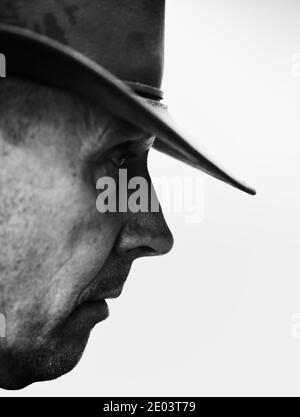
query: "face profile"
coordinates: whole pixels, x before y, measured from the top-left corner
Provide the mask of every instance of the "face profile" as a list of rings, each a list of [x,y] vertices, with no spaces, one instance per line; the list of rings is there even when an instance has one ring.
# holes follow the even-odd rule
[[[108,310],[105,299],[120,296],[133,261],[139,257],[161,255],[168,252],[172,248],[173,239],[161,212],[150,213],[99,213],[96,208],[97,191],[96,186],[97,179],[104,175],[117,178],[120,166],[127,169],[129,178],[138,175],[150,180],[146,165],[147,155],[155,139],[101,109],[93,109],[74,99],[70,95],[18,80],[6,80],[0,87],[5,106],[5,115],[1,111],[0,138],[1,166],[0,184],[1,196],[0,210],[1,232],[0,242],[1,252],[0,256],[1,272],[0,276],[1,296],[0,311],[6,311],[6,339],[0,339],[0,361],[1,369],[0,384],[3,388],[9,380],[8,388],[18,388],[35,381],[54,378],[72,369],[79,359],[94,325],[108,317]]]
[[[12,0],[0,2],[0,56],[5,57],[5,75],[0,80],[0,321],[0,372],[0,387],[6,389],[20,389],[35,382],[55,379],[73,369],[81,358],[92,329],[109,315],[106,299],[120,297],[133,262],[138,258],[168,254],[173,245],[173,239],[152,186],[147,166],[148,153],[154,148],[249,194],[255,194],[255,190],[231,175],[203,152],[169,115],[166,105],[161,103],[164,95],[161,89],[164,57],[165,0],[89,0],[83,7],[78,0],[63,2],[51,0]],[[145,191],[142,199],[134,190],[139,183]],[[127,173],[124,185],[120,173]],[[108,201],[109,210],[102,210]]]

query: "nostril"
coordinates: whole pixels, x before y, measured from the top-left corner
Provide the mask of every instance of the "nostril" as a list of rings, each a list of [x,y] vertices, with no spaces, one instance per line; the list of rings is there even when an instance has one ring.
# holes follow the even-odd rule
[[[163,217],[158,218],[153,216],[134,216],[133,219],[124,226],[120,232],[115,244],[115,250],[119,255],[130,254],[131,257],[142,257],[157,256],[167,254],[172,249],[174,242],[173,236],[165,222]]]
[[[141,246],[135,250],[139,252],[139,256],[141,257],[152,256],[156,256],[160,254],[154,249],[148,246]]]

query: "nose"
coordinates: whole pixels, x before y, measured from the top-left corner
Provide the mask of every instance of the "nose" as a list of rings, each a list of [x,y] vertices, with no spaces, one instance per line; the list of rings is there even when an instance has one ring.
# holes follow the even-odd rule
[[[128,220],[124,226],[117,241],[116,246],[117,253],[121,255],[130,254],[134,256],[135,258],[145,256],[155,256],[167,254],[172,249],[174,241],[172,234],[164,218],[163,213],[161,211],[154,213],[149,212],[147,213],[142,213],[130,214]]]

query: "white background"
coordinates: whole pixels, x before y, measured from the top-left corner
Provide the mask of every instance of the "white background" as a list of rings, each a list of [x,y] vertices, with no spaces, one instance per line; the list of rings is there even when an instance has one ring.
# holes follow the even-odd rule
[[[142,259],[135,263],[121,299],[110,301],[111,316],[95,328],[80,364],[69,374],[55,381],[39,383],[13,394],[2,391],[0,395],[143,395],[259,394],[300,394],[300,360],[299,317],[293,315],[300,313],[300,278],[299,269],[300,229],[299,225],[300,135],[300,79],[292,57],[300,51],[300,2],[293,0],[168,0],[167,12],[166,64],[164,86],[170,110],[177,121],[188,130],[224,165],[258,188],[258,196],[253,198],[153,151],[149,167],[154,176],[205,177],[204,218],[201,223],[187,225],[184,214],[166,214],[175,238],[174,250],[166,257]]]

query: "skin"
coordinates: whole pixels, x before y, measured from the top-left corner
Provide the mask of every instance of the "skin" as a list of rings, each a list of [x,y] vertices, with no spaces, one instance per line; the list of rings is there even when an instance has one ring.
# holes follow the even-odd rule
[[[118,169],[128,168],[128,177],[143,176],[151,183],[147,167],[147,155],[155,139],[136,128],[116,118],[98,106],[85,103],[62,92],[30,85],[30,92],[19,94],[20,99],[17,103],[8,101],[5,112],[0,111],[0,159],[0,312],[6,315],[6,338],[0,338],[0,387],[8,389],[19,389],[37,381],[54,379],[70,371],[78,362],[85,348],[90,332],[99,319],[93,312],[78,314],[78,305],[88,297],[102,298],[107,290],[123,287],[133,261],[140,257],[161,255],[169,252],[173,244],[173,239],[161,211],[157,213],[99,213],[96,208],[97,191],[95,185],[98,178],[105,175],[118,179]],[[28,84],[19,82],[23,90]],[[10,89],[7,98],[13,97]]]

